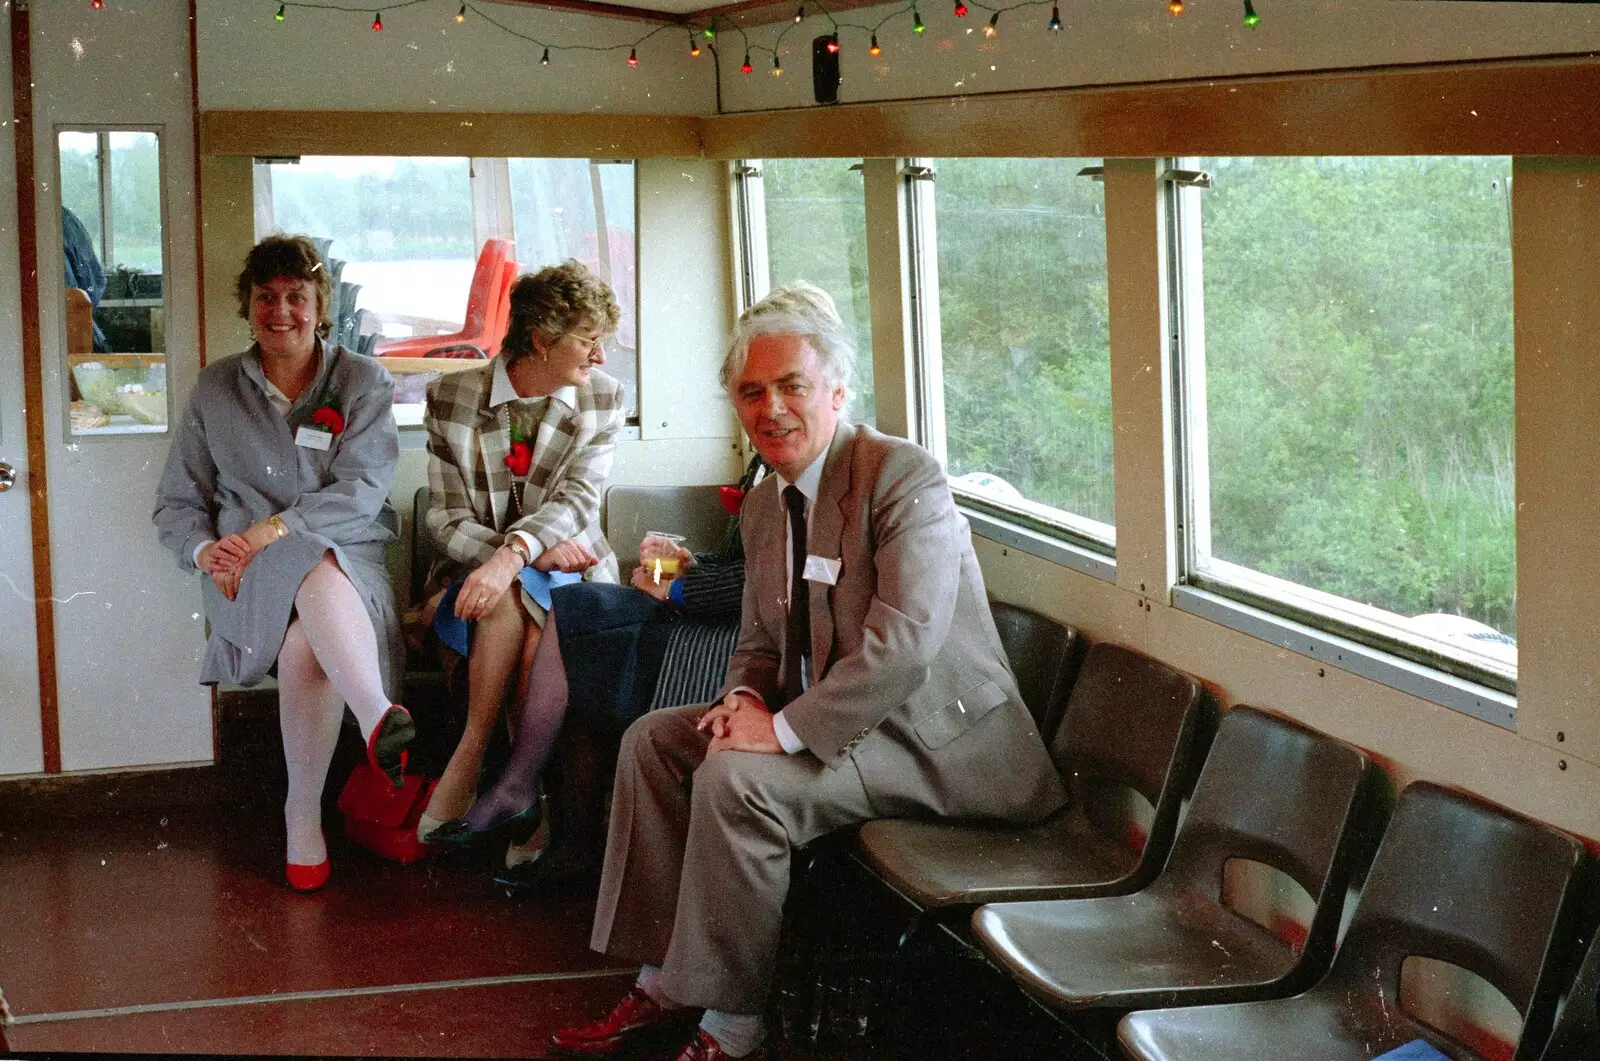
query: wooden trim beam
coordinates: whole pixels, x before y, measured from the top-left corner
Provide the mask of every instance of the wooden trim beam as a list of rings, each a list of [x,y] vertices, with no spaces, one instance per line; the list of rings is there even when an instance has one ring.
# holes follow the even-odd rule
[[[1105,157],[1486,154],[1600,156],[1600,125],[1594,100],[1600,99],[1600,59],[1585,55],[1561,58],[1290,74],[923,99],[716,116],[702,120],[702,135],[709,157]]]
[[[346,111],[219,111],[202,112],[198,118],[199,152],[212,156],[393,155],[520,157],[535,149],[541,157],[615,158],[701,158],[699,119],[686,116],[560,114],[354,112]]]
[[[530,7],[573,12],[654,24],[682,24],[695,15],[654,10],[601,2],[597,0],[488,0],[507,6]]]
[[[25,4],[12,4],[10,13],[13,115],[20,291],[21,333],[34,596],[43,764],[45,774],[59,774],[62,769],[53,603],[41,347],[38,244],[30,14]]]

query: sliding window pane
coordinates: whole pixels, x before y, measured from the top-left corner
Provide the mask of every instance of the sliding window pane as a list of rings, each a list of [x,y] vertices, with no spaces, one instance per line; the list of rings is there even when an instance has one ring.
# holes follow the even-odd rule
[[[1078,173],[1098,159],[940,159],[935,164],[940,321],[949,471],[957,486],[1107,543],[1115,540],[1104,197],[1102,184]]]
[[[633,162],[602,162],[577,159],[515,158],[507,160],[520,271],[529,272],[575,257],[612,287],[622,313],[616,336],[607,343],[605,371],[624,384],[625,406],[630,415],[637,411],[637,316],[635,170]]]
[[[1201,193],[1204,292],[1205,466],[1194,477],[1210,522],[1197,528],[1197,571],[1273,594],[1284,588],[1361,626],[1383,628],[1514,676],[1516,615],[1511,254],[1508,204],[1509,158],[1205,158],[1215,186]]]
[[[855,338],[856,351],[849,418],[856,422],[875,424],[863,181],[855,159],[769,159],[762,162],[769,269],[772,287],[804,279],[826,290],[833,298],[844,324]]]
[[[304,157],[296,164],[270,165],[266,216],[273,231],[302,234],[330,242],[324,254],[343,265],[342,282],[360,286],[354,305],[359,310],[345,344],[356,347],[350,336],[373,337],[371,344],[387,339],[453,333],[462,327],[478,251],[475,245],[467,158],[340,157]]]

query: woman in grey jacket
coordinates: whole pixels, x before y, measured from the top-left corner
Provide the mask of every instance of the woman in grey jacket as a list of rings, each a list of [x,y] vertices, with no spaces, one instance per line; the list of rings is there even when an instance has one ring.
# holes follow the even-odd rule
[[[320,815],[321,795],[347,703],[359,723],[372,763],[398,785],[414,725],[406,710],[391,701],[403,672],[403,644],[383,555],[398,526],[388,495],[398,456],[390,374],[373,360],[320,342],[330,328],[328,273],[309,239],[274,236],[253,247],[238,280],[240,310],[257,340],[249,350],[210,364],[201,374],[175,430],[153,517],[162,542],[185,568],[208,575],[201,588],[211,631],[202,664],[200,682],[254,685],[275,668],[288,781],[285,809],[288,882],[296,890],[313,891],[327,882],[329,868]]]

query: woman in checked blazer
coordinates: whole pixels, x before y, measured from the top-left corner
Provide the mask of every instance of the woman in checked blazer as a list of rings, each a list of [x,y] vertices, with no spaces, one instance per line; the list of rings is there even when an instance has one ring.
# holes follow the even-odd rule
[[[602,489],[613,463],[616,434],[624,418],[622,386],[597,368],[605,362],[603,339],[616,328],[621,314],[610,287],[571,260],[519,279],[512,287],[510,316],[501,354],[481,367],[447,374],[430,387],[425,422],[429,437],[429,505],[424,522],[441,552],[429,576],[426,612],[446,646],[468,657],[467,725],[417,830],[425,841],[438,826],[465,813],[472,803],[483,756],[506,689],[514,677],[519,697],[525,690],[546,619],[551,585],[577,578],[615,583],[618,564],[598,525]]]

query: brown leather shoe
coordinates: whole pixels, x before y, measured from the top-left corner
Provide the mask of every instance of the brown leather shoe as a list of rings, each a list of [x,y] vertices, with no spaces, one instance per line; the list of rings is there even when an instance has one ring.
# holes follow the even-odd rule
[[[759,1046],[754,1050],[736,1059],[725,1053],[721,1045],[716,1038],[702,1028],[697,1028],[695,1035],[677,1056],[676,1061],[765,1061],[766,1051],[764,1046]]]
[[[556,1030],[549,1039],[551,1050],[558,1055],[584,1057],[617,1057],[630,1056],[653,1048],[661,1052],[680,1040],[699,1020],[700,1010],[690,1008],[663,1008],[636,983],[605,1017],[582,1025]]]

